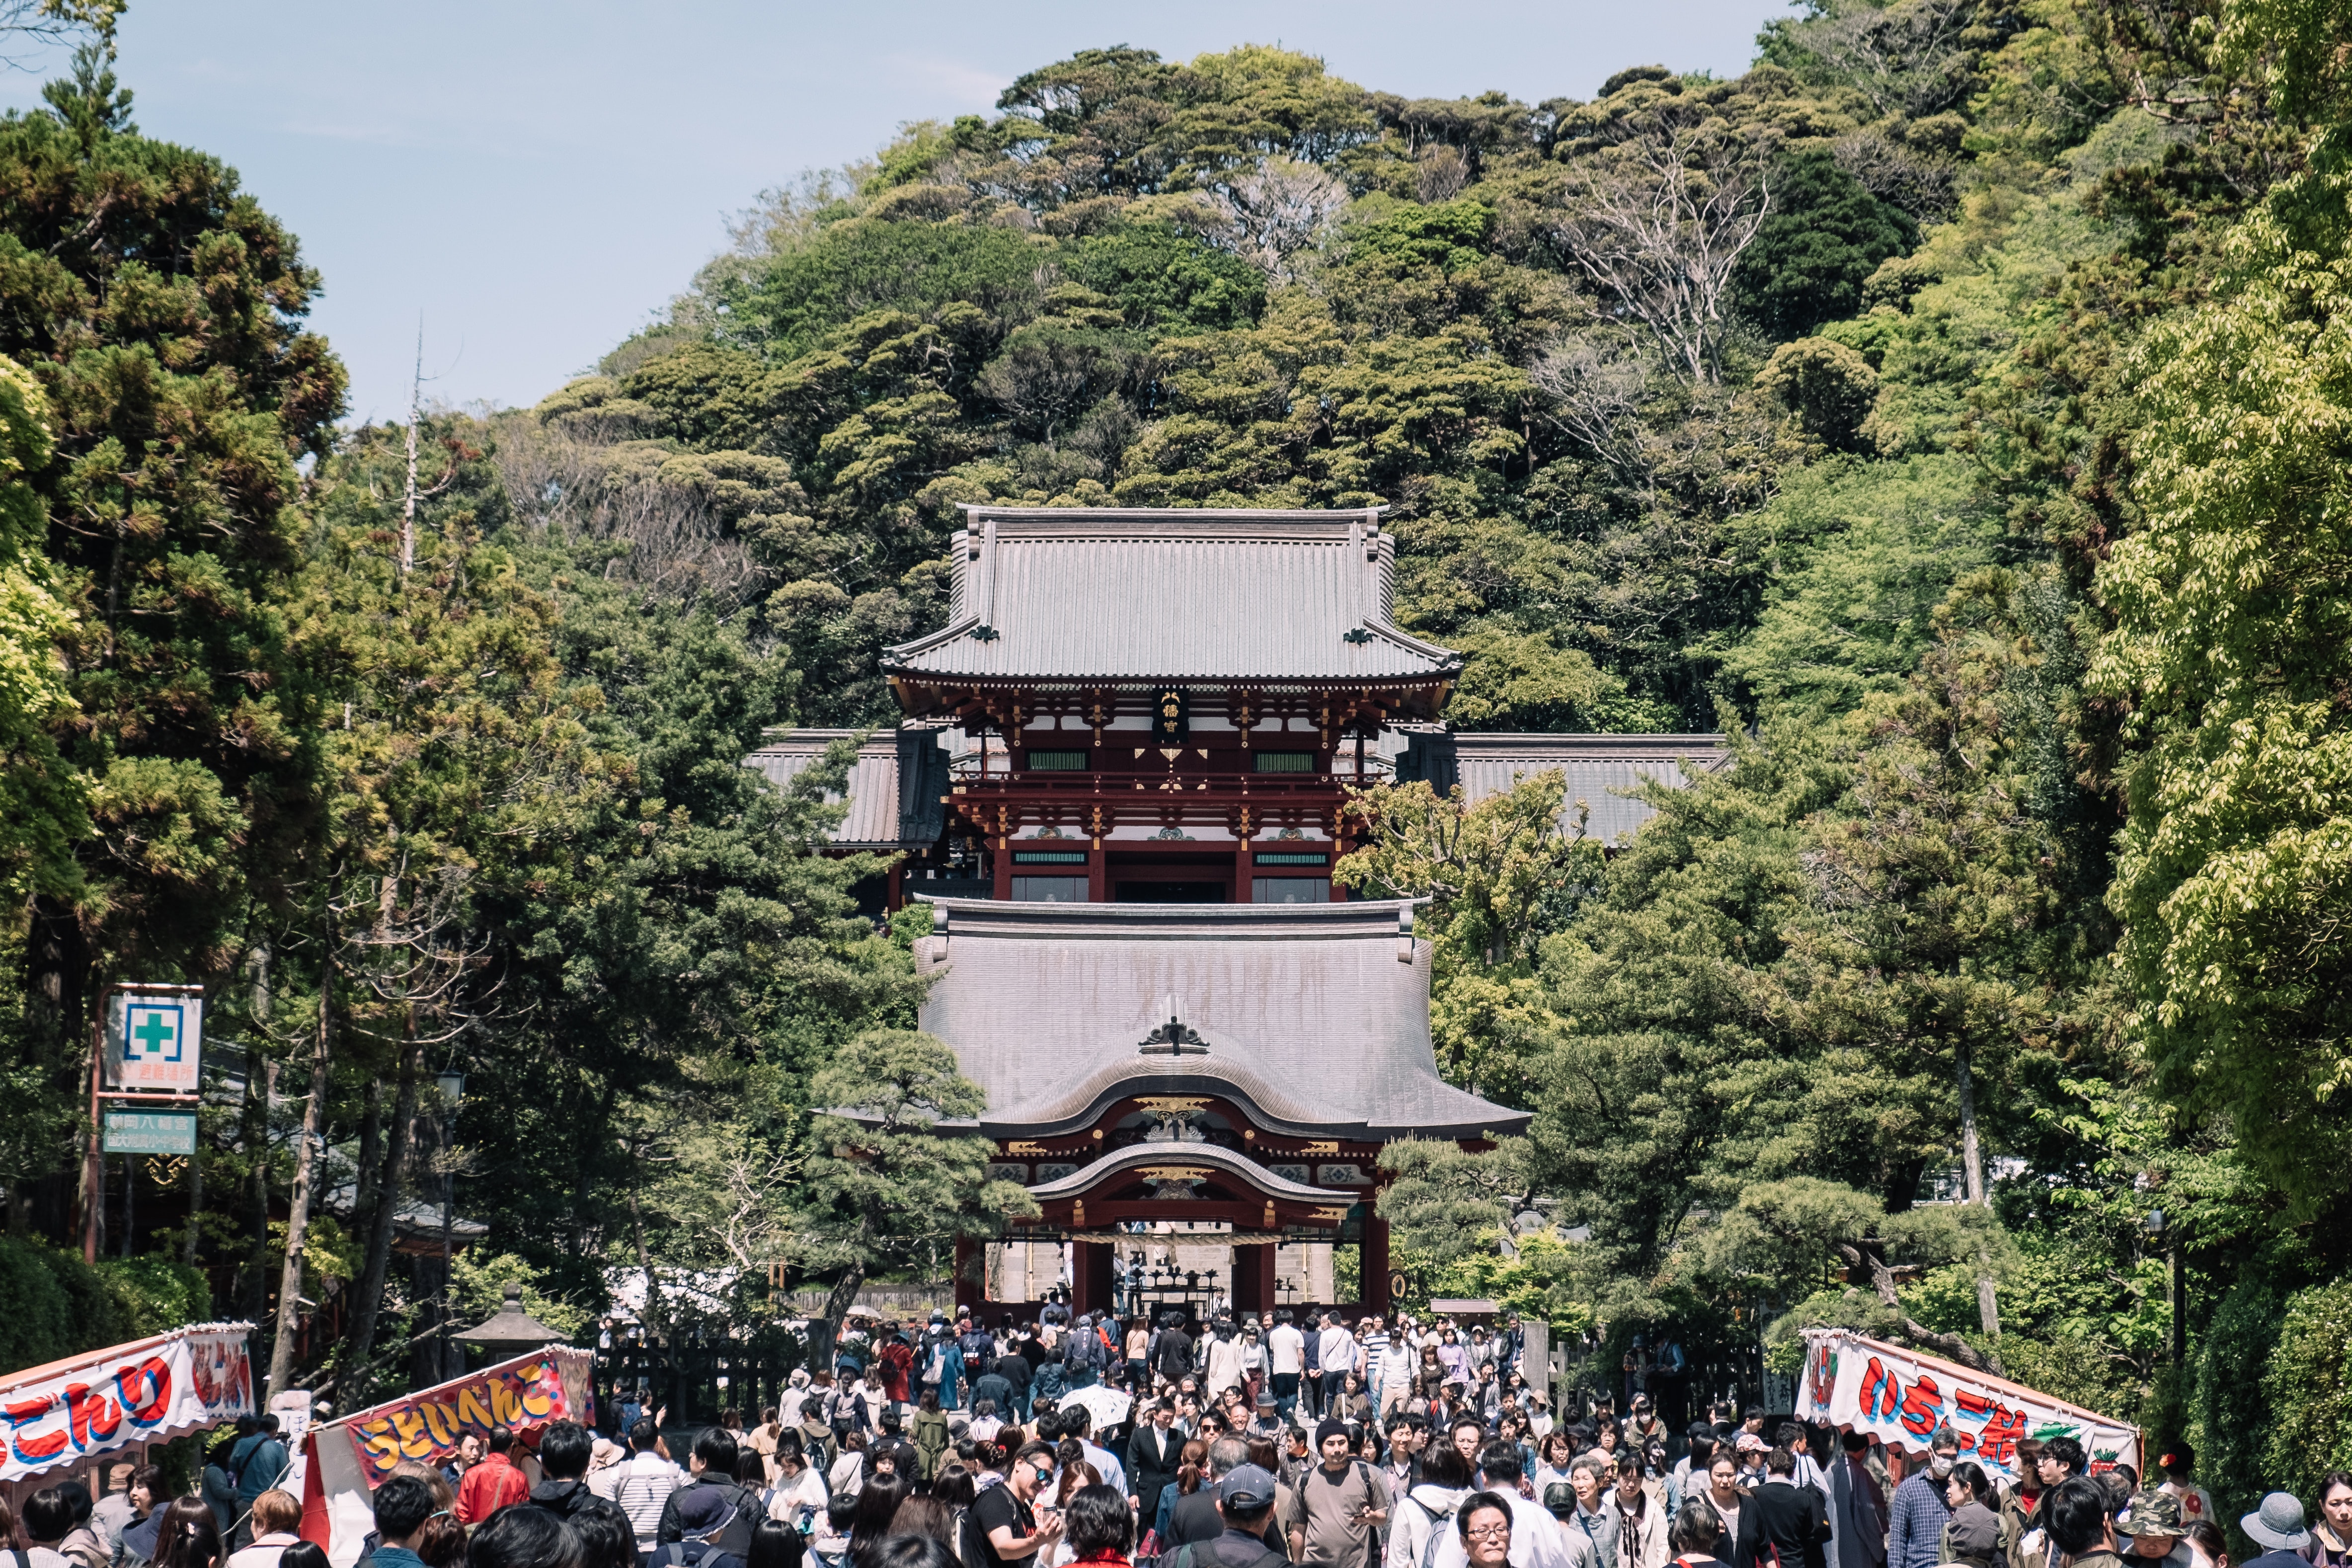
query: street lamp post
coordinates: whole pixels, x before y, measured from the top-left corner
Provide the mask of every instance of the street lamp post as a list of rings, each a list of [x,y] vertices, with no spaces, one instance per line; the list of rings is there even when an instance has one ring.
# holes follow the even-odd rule
[[[2143,1222],[2143,1229],[2152,1241],[2165,1247],[2168,1259],[2171,1329],[2171,1360],[2176,1371],[2184,1366],[2186,1356],[2185,1264],[2179,1223],[2159,1207],[2149,1212]]]

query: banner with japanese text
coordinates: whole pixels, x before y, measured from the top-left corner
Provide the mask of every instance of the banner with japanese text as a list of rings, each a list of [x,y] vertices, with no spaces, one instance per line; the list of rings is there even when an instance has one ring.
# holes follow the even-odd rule
[[[2073,1437],[2082,1444],[2093,1474],[2126,1463],[2140,1470],[2139,1435],[2137,1428],[1954,1363],[1844,1331],[1813,1330],[1805,1332],[1806,1360],[1797,1414],[1805,1420],[1872,1434],[1890,1446],[1914,1453],[1924,1452],[1937,1427],[1949,1425],[1958,1436],[1962,1458],[1975,1460],[1996,1480],[2014,1479],[2018,1473],[2017,1442],[2023,1438]]]
[[[336,1424],[346,1430],[369,1488],[380,1484],[403,1459],[440,1464],[453,1457],[465,1434],[487,1436],[492,1426],[504,1426],[530,1443],[542,1427],[561,1419],[586,1420],[588,1352],[560,1348],[537,1352],[399,1400],[365,1410]]]
[[[0,1378],[0,1436],[5,1436],[5,1455],[0,1455],[0,1483],[14,1482],[134,1444],[163,1441],[255,1413],[254,1388],[246,1344],[250,1324],[199,1325]]]

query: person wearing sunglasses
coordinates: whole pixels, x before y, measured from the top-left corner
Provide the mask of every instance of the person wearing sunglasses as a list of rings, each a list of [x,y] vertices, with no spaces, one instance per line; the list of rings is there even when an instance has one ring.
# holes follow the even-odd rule
[[[1008,1564],[1026,1562],[1060,1541],[1064,1526],[1056,1510],[1038,1506],[1040,1499],[1050,1497],[1057,1468],[1055,1447],[1045,1442],[1031,1442],[1017,1451],[1007,1470],[1004,1484],[982,1492],[970,1508],[971,1536],[982,1561],[971,1568],[1005,1568]]]

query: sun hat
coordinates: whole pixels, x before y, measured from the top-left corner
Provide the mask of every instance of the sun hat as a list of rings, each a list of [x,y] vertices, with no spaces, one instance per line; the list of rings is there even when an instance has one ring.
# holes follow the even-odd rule
[[[2256,1510],[2242,1517],[2241,1527],[2255,1542],[2273,1550],[2299,1551],[2308,1545],[2310,1538],[2302,1504],[2294,1495],[2283,1491],[2266,1493]]]

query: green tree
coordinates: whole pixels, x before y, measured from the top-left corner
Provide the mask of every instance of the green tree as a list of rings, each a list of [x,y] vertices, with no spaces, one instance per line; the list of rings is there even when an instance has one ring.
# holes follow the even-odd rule
[[[988,1177],[988,1146],[984,1140],[940,1131],[939,1121],[973,1117],[985,1108],[983,1091],[961,1075],[951,1050],[933,1036],[908,1030],[876,1030],[852,1039],[811,1082],[811,1097],[823,1110],[810,1124],[811,1152],[794,1261],[797,1272],[834,1280],[824,1314],[829,1335],[836,1335],[862,1283],[878,1273],[919,1267],[932,1279],[959,1237],[992,1238],[1005,1220],[1039,1212],[1019,1184]]]

